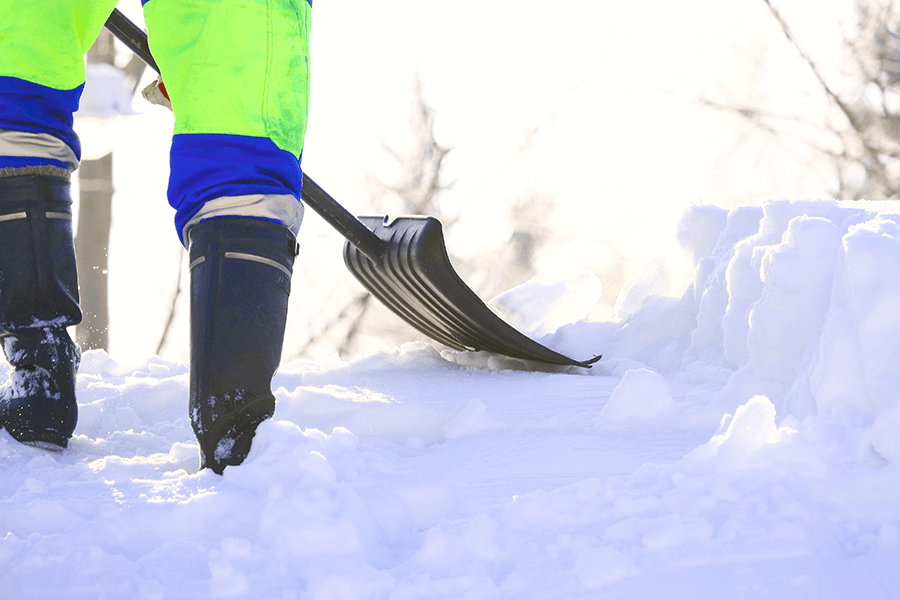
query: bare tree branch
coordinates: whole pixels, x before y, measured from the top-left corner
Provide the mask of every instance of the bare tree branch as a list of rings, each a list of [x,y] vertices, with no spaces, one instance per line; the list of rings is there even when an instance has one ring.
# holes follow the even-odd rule
[[[868,173],[876,179],[890,197],[897,196],[897,190],[879,154],[879,150],[870,143],[866,134],[865,124],[860,117],[833,89],[825,79],[816,63],[812,58],[797,41],[788,24],[770,0],[763,0],[781,29],[783,34],[809,68],[830,101],[837,107],[847,120],[854,135],[853,141],[862,149],[864,156],[859,157],[861,162],[865,167]]]

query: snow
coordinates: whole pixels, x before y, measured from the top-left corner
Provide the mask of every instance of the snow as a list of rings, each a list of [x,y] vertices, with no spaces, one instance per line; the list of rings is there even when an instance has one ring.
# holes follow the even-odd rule
[[[346,361],[295,361],[282,366],[274,381],[278,403],[275,417],[261,426],[246,464],[219,475],[198,470],[197,449],[187,417],[188,369],[184,363],[156,357],[126,369],[101,351],[86,352],[78,381],[81,419],[69,449],[58,454],[21,445],[0,432],[0,598],[138,598],[481,599],[502,598],[894,598],[898,592],[900,548],[900,371],[895,364],[900,352],[900,215],[887,203],[778,202],[729,210],[700,206],[684,214],[677,238],[696,258],[693,278],[681,297],[661,297],[646,285],[620,321],[590,322],[571,312],[589,310],[591,302],[558,302],[567,295],[597,292],[590,280],[536,281],[510,292],[503,304],[551,346],[574,356],[605,355],[593,369],[536,369],[513,359],[457,352],[416,342]],[[570,321],[554,331],[527,312],[532,300],[551,310],[553,321]]]
[[[448,248],[482,265],[507,242],[510,206],[527,194],[551,200],[552,210],[534,216],[552,233],[535,266],[541,277],[507,291],[490,303],[510,322],[553,348],[577,358],[605,355],[591,370],[550,368],[482,353],[460,353],[416,341],[343,360],[311,350],[295,359],[308,323],[290,323],[285,361],[275,379],[277,415],[261,426],[247,462],[218,476],[198,469],[198,449],[187,418],[186,301],[182,293],[173,331],[160,357],[152,356],[183,263],[164,201],[171,116],[136,100],[134,116],[120,93],[86,94],[77,124],[88,158],[115,149],[116,195],[110,257],[112,353],[86,352],[78,380],[80,421],[68,451],[57,453],[20,445],[0,431],[0,599],[298,598],[307,599],[609,598],[895,598],[900,544],[900,384],[900,277],[900,217],[889,203],[758,202],[760,198],[826,197],[835,176],[826,162],[811,159],[805,140],[822,134],[803,130],[799,140],[780,139],[698,104],[700,98],[803,115],[816,124],[827,112],[809,72],[759,3],[739,6],[710,0],[615,5],[486,2],[476,20],[455,5],[393,0],[385,4],[349,0],[318,5],[313,36],[315,83],[304,165],[353,212],[386,211],[391,198],[372,199],[371,179],[390,181],[398,168],[382,147],[407,150],[412,82],[420,80],[426,101],[437,109],[437,139],[450,148],[443,208],[460,219],[447,236]],[[339,237],[310,216],[302,229],[291,317],[313,314],[358,289],[340,265]],[[837,0],[782,9],[830,79],[841,62],[838,18],[853,3]],[[618,294],[603,289],[597,276],[619,267],[629,280]],[[117,74],[98,70],[89,77],[106,88],[122,84]],[[140,22],[138,4],[121,7]]]

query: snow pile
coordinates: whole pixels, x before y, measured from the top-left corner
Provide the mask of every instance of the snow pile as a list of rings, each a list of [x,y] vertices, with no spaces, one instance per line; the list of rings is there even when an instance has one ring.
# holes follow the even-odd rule
[[[900,257],[900,216],[886,211],[885,205],[849,204],[818,202],[774,202],[762,207],[740,208],[730,212],[711,207],[697,208],[685,216],[680,228],[681,242],[700,256],[691,286],[681,299],[646,297],[640,309],[621,323],[577,324],[563,328],[547,340],[578,354],[593,349],[599,337],[608,357],[606,372],[616,373],[635,361],[673,375],[680,382],[724,381],[722,395],[744,398],[763,393],[774,402],[780,414],[801,417],[819,415],[857,421],[876,420],[891,411],[900,379],[895,359],[900,351],[900,277],[896,276]]]
[[[276,376],[277,415],[261,427],[246,464],[221,476],[197,471],[196,447],[186,415],[187,367],[155,358],[128,372],[101,353],[87,352],[79,380],[81,419],[69,451],[53,454],[19,445],[0,433],[0,598],[11,598],[119,598],[489,599],[494,598],[890,598],[897,595],[900,548],[900,372],[895,363],[900,355],[900,217],[879,205],[779,202],[734,211],[696,207],[682,221],[678,236],[698,260],[694,278],[681,298],[656,298],[653,285],[631,285],[622,322],[578,322],[597,290],[588,277],[567,287],[538,281],[508,293],[501,303],[553,347],[578,358],[603,351],[605,358],[591,370],[521,371],[519,361],[412,345],[339,364],[291,363]],[[528,308],[547,306],[554,321],[574,321],[554,332]],[[565,289],[584,291],[578,301],[563,301]]]

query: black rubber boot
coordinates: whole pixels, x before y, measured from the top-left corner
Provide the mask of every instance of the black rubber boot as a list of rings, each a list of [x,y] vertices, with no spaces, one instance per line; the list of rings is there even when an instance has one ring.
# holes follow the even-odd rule
[[[221,474],[226,466],[241,464],[248,454],[257,426],[274,414],[275,400],[271,390],[271,380],[280,361],[286,323],[291,274],[297,246],[294,235],[280,224],[260,219],[236,217],[223,217],[203,221],[190,229],[191,322],[190,418],[200,447],[201,466]]]
[[[81,352],[65,329],[81,321],[73,238],[69,181],[64,170],[30,168],[4,173],[0,177],[0,337],[6,358],[14,368],[10,381],[0,392],[0,423],[17,441],[60,449],[66,447],[77,423],[77,407],[75,395],[75,379]]]

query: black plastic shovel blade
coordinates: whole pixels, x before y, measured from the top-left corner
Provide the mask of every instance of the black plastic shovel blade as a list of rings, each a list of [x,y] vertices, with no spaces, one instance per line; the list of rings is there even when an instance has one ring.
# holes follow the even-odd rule
[[[384,243],[377,261],[371,260],[348,241],[344,248],[344,259],[349,270],[368,290],[392,311],[429,337],[457,350],[480,350],[552,364],[590,367],[600,356],[584,361],[575,360],[550,349],[519,332],[493,313],[455,272],[447,254],[440,221],[432,217],[401,217],[388,222],[386,217],[358,217]]]

